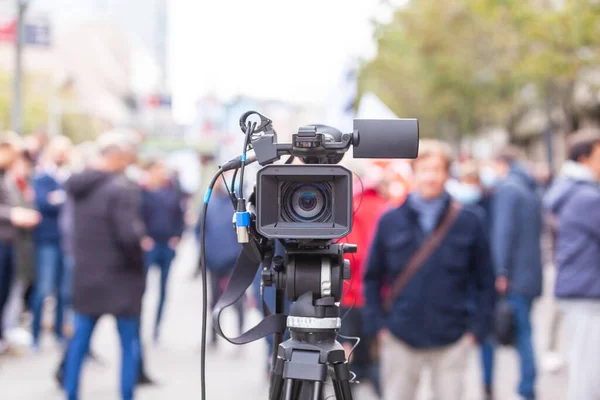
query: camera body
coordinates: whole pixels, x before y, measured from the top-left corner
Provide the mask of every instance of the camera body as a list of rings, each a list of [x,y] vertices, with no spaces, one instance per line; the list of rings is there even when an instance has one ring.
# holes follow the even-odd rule
[[[353,133],[343,133],[332,127],[324,125],[311,125],[302,127],[293,135],[291,144],[277,144],[275,131],[270,128],[270,119],[261,120],[262,134],[251,140],[257,159],[263,168],[258,172],[256,186],[256,231],[265,238],[320,242],[345,237],[352,230],[352,171],[337,165],[352,146],[355,158],[415,158],[418,152],[418,121],[413,119],[383,120],[355,120]],[[271,164],[284,153],[303,160],[304,165]]]
[[[280,239],[313,240],[329,240],[346,236],[352,229],[352,172],[339,165],[271,165],[263,168],[258,172],[256,190],[256,230],[265,237]]]

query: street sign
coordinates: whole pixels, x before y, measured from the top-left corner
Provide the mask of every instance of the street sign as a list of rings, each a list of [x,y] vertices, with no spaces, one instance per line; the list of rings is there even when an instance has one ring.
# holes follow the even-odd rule
[[[51,46],[51,29],[49,21],[41,19],[29,22],[26,22],[23,28],[23,43],[28,46],[49,47]],[[0,42],[4,42],[15,43],[16,37],[17,24],[15,20],[7,22],[0,25]]]
[[[24,27],[24,41],[25,45],[37,46],[44,47],[50,47],[51,43],[51,30],[50,25],[48,21],[37,21],[34,23],[26,23]]]

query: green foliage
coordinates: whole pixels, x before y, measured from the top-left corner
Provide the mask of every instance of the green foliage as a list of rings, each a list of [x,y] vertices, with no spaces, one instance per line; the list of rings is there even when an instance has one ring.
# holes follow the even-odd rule
[[[23,94],[23,122],[24,132],[30,132],[47,124],[48,114],[48,104],[47,100],[49,91],[47,82],[51,81],[46,76],[36,75],[26,75],[24,81],[22,88]],[[0,70],[0,129],[10,129],[11,125],[11,114],[13,90],[12,81],[12,77],[6,72]]]
[[[419,118],[424,135],[448,136],[458,139],[462,133],[470,133],[489,124],[506,124],[519,111],[521,92],[528,85],[534,86],[541,102],[564,106],[574,82],[583,69],[600,64],[600,2],[577,0],[565,0],[563,7],[555,8],[552,1],[534,0],[413,0],[404,8],[397,11],[391,23],[378,27],[376,35],[378,50],[376,58],[366,64],[361,70],[359,88],[361,92],[373,91],[398,115]]]

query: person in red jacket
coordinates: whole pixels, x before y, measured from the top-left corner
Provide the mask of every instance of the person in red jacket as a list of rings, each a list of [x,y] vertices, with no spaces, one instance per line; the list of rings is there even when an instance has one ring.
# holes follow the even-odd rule
[[[365,164],[352,166],[355,176],[353,184],[354,189],[353,204],[353,223],[352,232],[343,239],[344,243],[354,244],[358,246],[358,251],[354,254],[347,255],[351,268],[351,280],[345,284],[344,295],[341,300],[341,307],[342,325],[340,333],[346,337],[358,337],[362,340],[350,355],[351,350],[356,343],[355,339],[340,338],[340,340],[346,350],[346,354],[349,358],[351,369],[356,375],[356,380],[370,380],[378,392],[378,372],[374,361],[370,356],[370,339],[363,333],[362,310],[365,302],[363,292],[363,276],[371,242],[374,236],[379,218],[389,207],[389,203],[382,193],[381,187],[382,181],[382,176],[376,167],[365,162]]]

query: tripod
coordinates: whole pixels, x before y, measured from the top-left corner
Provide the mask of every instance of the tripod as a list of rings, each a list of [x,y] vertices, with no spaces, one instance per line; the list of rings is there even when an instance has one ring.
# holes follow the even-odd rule
[[[287,267],[282,268],[282,260],[274,260],[275,270],[279,277],[276,282],[287,282],[288,296],[292,299],[297,299],[290,307],[287,325],[291,335],[291,339],[279,344],[277,336],[275,343],[277,351],[271,374],[270,400],[324,400],[324,389],[327,378],[331,377],[336,400],[352,400],[350,385],[350,373],[343,346],[335,340],[341,324],[339,308],[335,302],[340,296],[344,279],[349,279],[349,267],[343,258],[343,253],[355,251],[356,246],[341,245],[335,244],[326,249],[317,249],[313,251],[286,249]],[[274,283],[271,275],[267,280],[267,284]],[[281,291],[277,291],[277,296],[282,296]],[[316,273],[321,276],[314,280]],[[298,297],[296,293],[305,293]],[[279,298],[275,303],[280,304]]]

